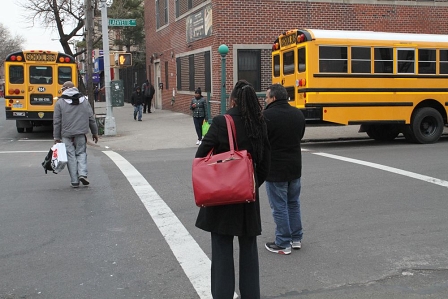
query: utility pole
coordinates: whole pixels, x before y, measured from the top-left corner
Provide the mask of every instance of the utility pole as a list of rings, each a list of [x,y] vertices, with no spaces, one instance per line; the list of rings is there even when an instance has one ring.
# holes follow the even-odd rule
[[[112,103],[111,94],[111,76],[110,71],[109,40],[108,28],[107,7],[111,7],[113,0],[100,0],[101,6],[102,31],[103,41],[103,50],[104,72],[104,82],[106,101],[106,113],[104,133],[107,136],[116,136],[116,128],[115,119],[113,115]]]
[[[85,14],[86,48],[86,74],[87,82],[86,86],[89,103],[94,111],[94,106],[93,79],[93,63],[92,54],[93,50],[94,28],[94,21],[93,4],[93,0],[85,0]]]

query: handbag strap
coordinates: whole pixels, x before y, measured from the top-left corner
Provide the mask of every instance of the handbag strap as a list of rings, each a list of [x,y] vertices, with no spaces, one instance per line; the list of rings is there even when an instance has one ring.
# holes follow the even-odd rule
[[[229,139],[229,143],[231,154],[233,154],[236,147],[237,152],[238,150],[238,146],[236,142],[236,132],[235,125],[233,119],[233,118],[228,114],[223,115],[225,116],[227,127],[228,135]]]

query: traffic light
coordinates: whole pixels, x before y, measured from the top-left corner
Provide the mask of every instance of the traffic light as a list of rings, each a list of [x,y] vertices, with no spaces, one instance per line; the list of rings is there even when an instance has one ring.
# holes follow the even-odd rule
[[[132,54],[130,53],[120,53],[118,57],[118,65],[122,67],[125,67],[132,66]]]

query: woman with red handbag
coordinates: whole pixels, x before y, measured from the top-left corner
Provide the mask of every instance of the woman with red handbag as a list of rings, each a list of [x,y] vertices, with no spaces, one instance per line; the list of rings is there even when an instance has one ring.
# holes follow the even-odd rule
[[[241,80],[236,83],[230,97],[230,108],[227,112],[233,119],[236,130],[236,147],[240,150],[246,149],[251,155],[254,162],[256,198],[254,202],[238,204],[223,205],[208,207],[201,207],[196,223],[198,228],[211,233],[212,253],[211,278],[211,292],[214,299],[232,299],[235,291],[235,274],[233,252],[233,237],[238,237],[240,251],[239,258],[239,286],[241,299],[260,299],[260,293],[258,249],[257,245],[257,236],[261,234],[261,224],[258,188],[264,182],[269,170],[270,156],[270,149],[265,122],[262,113],[262,109],[255,91],[247,81]],[[214,117],[211,125],[196,153],[196,158],[205,157],[212,149],[215,154],[229,151],[229,142],[225,117],[221,115]],[[221,178],[208,178],[214,180]],[[231,189],[227,192],[232,193]]]

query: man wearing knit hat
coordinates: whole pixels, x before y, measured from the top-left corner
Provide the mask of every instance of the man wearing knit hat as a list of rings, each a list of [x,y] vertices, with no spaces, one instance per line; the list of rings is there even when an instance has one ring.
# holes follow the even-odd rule
[[[66,146],[68,164],[67,165],[71,180],[71,186],[78,189],[80,182],[84,185],[90,185],[87,176],[87,157],[86,148],[87,138],[86,136],[89,132],[89,127],[92,134],[93,141],[97,144],[98,138],[98,129],[93,112],[92,108],[86,97],[81,94],[71,81],[66,81],[62,87],[62,95],[55,104],[53,120],[53,135],[55,143],[63,142]]]

